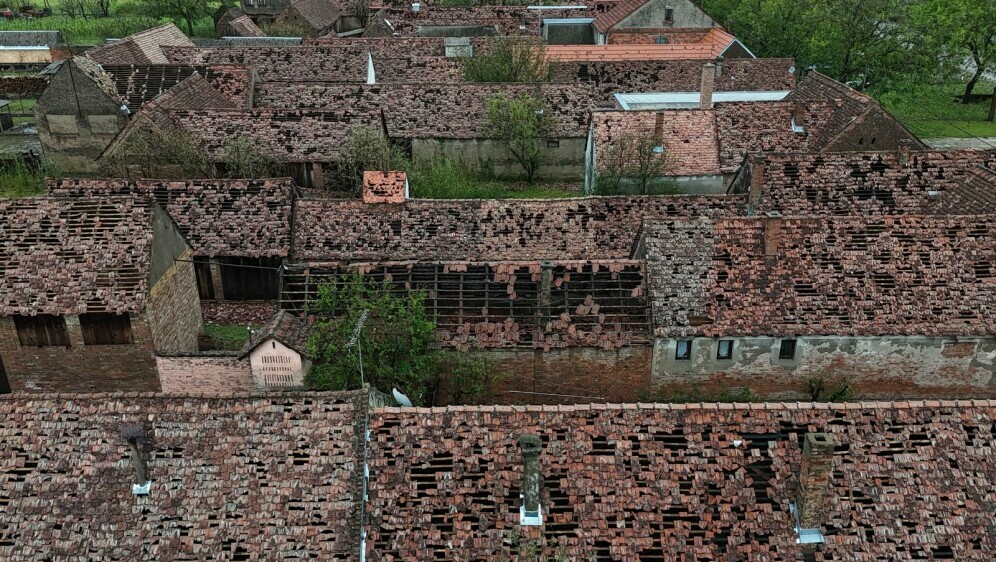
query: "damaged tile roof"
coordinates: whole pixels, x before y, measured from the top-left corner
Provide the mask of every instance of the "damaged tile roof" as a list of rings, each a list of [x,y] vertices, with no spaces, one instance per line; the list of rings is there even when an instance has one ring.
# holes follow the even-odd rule
[[[937,336],[969,336],[996,332],[996,215],[938,216],[803,217],[700,219],[645,222],[643,228],[656,334],[661,337],[852,335],[859,336],[902,335]]]
[[[560,61],[608,61],[612,60],[623,61],[648,60],[712,60],[721,55],[737,38],[718,28],[713,28],[706,32],[700,42],[682,42],[646,45],[617,44],[597,45],[549,45],[544,49],[548,58]]]
[[[91,312],[139,312],[144,309],[153,241],[153,207],[150,199],[130,197],[84,197],[69,199],[50,197],[32,197],[20,199],[0,199],[0,316],[48,314],[58,315]]]
[[[836,562],[950,559],[983,562],[996,558],[996,535],[991,532],[996,468],[993,451],[996,402],[985,400],[846,404],[686,404],[516,407],[385,408],[371,419],[368,555],[373,560],[474,560],[496,562],[524,557],[518,546],[538,540],[540,558],[585,561],[739,561],[794,562],[811,559]],[[823,520],[825,543],[815,547],[798,544],[789,503],[797,501],[805,433],[828,432],[838,443],[830,461]],[[517,439],[525,433],[540,436],[542,527],[519,526],[524,460]]]
[[[145,103],[163,94],[195,73],[199,73],[213,86],[231,100],[231,105],[244,108],[249,108],[252,94],[252,70],[245,66],[231,65],[197,66],[185,65],[103,65],[101,69],[111,77],[119,94],[125,99],[132,112],[137,111]]]
[[[351,43],[335,46],[321,45],[266,47],[181,47],[164,49],[170,62],[177,64],[196,65],[236,64],[250,67],[257,72],[261,81],[266,82],[272,81],[279,82],[293,81],[344,82],[365,83],[367,79],[369,58],[368,47],[363,44]]]
[[[244,560],[355,560],[358,551],[360,439],[366,391],[220,397],[168,397],[152,394],[36,395],[29,397],[0,396],[0,507],[0,558],[7,562],[70,559],[91,562],[114,560],[190,561],[207,559]],[[131,453],[121,431],[130,426],[143,429],[148,444],[143,447],[151,488],[149,495],[133,496],[131,486],[135,480]]]
[[[557,260],[622,259],[630,257],[643,218],[690,217],[739,214],[743,209],[743,198],[720,196],[632,196],[553,200],[409,200],[402,204],[368,204],[354,200],[298,200],[294,231],[294,255],[300,260],[342,262],[386,260]]]
[[[241,136],[263,148],[280,162],[330,162],[338,158],[340,151],[345,145],[349,130],[355,127],[380,125],[380,114],[373,112],[358,111],[349,108],[344,110],[299,110],[257,109],[245,111],[203,110],[178,110],[170,112],[171,120],[178,126],[188,131],[200,140],[208,158],[218,162],[223,161],[226,143],[237,136]]]
[[[768,154],[750,158],[731,184],[731,192],[750,193],[750,205],[758,213],[838,215],[889,214],[978,214],[992,212],[996,206],[996,151],[967,151],[911,151],[904,154],[900,151],[881,152]]]
[[[254,331],[242,350],[240,357],[245,358],[257,347],[268,339],[272,338],[289,348],[303,355],[307,355],[308,339],[308,326],[304,320],[285,310],[279,310],[267,324],[258,330]]]
[[[302,18],[317,31],[321,31],[333,25],[341,14],[338,4],[330,0],[293,0],[288,8],[297,11]]]
[[[204,257],[219,256],[269,257],[288,255],[290,239],[291,192],[294,188],[292,180],[286,179],[187,180],[63,179],[48,181],[48,191],[52,196],[88,198],[111,195],[151,195],[170,215],[195,254]]]
[[[126,37],[114,42],[97,46],[86,51],[87,55],[100,64],[117,65],[127,65],[166,64],[170,62],[164,53],[164,48],[173,47],[193,47],[194,43],[178,28],[172,22],[164,25],[146,30]]]
[[[486,138],[486,109],[488,99],[497,94],[535,96],[538,90],[555,120],[552,137],[583,137],[587,135],[590,108],[599,105],[599,97],[592,87],[570,84],[545,84],[540,87],[523,84],[374,84],[267,83],[257,87],[257,106],[308,109],[312,111],[330,107],[347,107],[353,110],[383,114],[389,136],[404,138]]]
[[[266,35],[252,20],[248,15],[242,15],[231,20],[227,24],[230,32],[234,35],[240,37],[264,37]]]
[[[990,531],[996,481],[993,449],[996,402],[983,400],[828,404],[649,404],[513,407],[381,408],[370,411],[369,485],[365,510],[369,560],[477,560],[495,562],[517,558],[520,545],[538,540],[540,554],[575,560],[755,560],[797,562],[813,552],[824,562],[960,559],[971,562],[989,562],[996,554],[996,539]],[[73,557],[82,560],[195,560],[207,556],[236,560],[355,560],[359,552],[363,417],[373,396],[357,391],[346,393],[291,393],[213,397],[128,394],[0,396],[0,436],[6,445],[0,457],[0,558],[14,562]],[[805,434],[824,431],[837,443],[829,463],[821,520],[825,543],[814,548],[798,544],[790,505],[798,500]],[[517,439],[524,434],[538,435],[542,526],[520,526],[523,455]],[[137,426],[147,439],[142,451],[152,485],[149,496],[133,496],[131,453],[121,431]]]

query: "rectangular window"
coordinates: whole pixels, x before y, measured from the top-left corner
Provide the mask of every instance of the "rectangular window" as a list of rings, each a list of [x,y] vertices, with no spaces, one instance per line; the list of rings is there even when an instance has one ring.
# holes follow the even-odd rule
[[[89,345],[113,345],[130,344],[134,342],[129,316],[125,314],[101,313],[88,313],[79,316],[84,344]]]
[[[674,19],[674,8],[670,7],[666,7],[665,10],[665,23],[673,23]]]
[[[796,346],[796,340],[792,339],[785,339],[780,341],[779,356],[779,360],[791,360],[795,358]]]
[[[732,359],[733,344],[733,340],[721,340],[718,342],[717,355],[717,359],[722,360],[727,360]]]
[[[35,316],[15,316],[14,321],[21,347],[34,347],[57,346],[70,347],[70,342],[64,317],[52,315],[39,315]]]
[[[677,340],[675,359],[678,360],[690,360],[691,354],[691,348],[692,344],[691,340]]]
[[[559,140],[548,140],[547,143],[547,147],[550,148],[558,148],[560,145]]]

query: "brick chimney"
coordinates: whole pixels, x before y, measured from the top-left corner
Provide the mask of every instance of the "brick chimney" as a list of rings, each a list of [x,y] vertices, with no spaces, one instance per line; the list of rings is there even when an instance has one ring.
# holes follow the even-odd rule
[[[372,204],[381,203],[403,203],[409,196],[409,187],[406,173],[402,171],[365,171],[363,177],[362,199],[364,203]]]
[[[803,452],[803,458],[800,471],[800,493],[798,505],[799,528],[804,529],[820,529],[824,522],[826,498],[828,491],[832,461],[836,443],[831,434],[810,432],[805,434]]]
[[[716,65],[713,63],[706,63],[703,67],[700,88],[700,109],[710,109],[712,106],[713,94],[716,76]]]
[[[127,426],[122,431],[122,436],[129,445],[131,461],[135,475],[132,490],[133,495],[147,495],[150,489],[151,483],[148,477],[148,472],[143,450],[147,444],[147,437],[144,428],[140,426]]]
[[[521,491],[521,496],[523,501],[520,511],[520,524],[524,526],[535,526],[542,525],[542,515],[540,501],[540,495],[542,480],[539,463],[539,456],[542,448],[540,437],[534,434],[524,434],[519,437],[518,442],[523,454],[524,470]]]
[[[751,157],[750,174],[750,181],[748,203],[752,206],[758,205],[761,199],[764,185],[766,162],[764,158],[759,156]]]
[[[900,139],[898,142],[898,161],[900,166],[905,167],[909,165],[913,142],[909,139]]]
[[[664,121],[665,117],[663,112],[657,112],[655,117],[654,136],[654,140],[655,146],[663,144],[664,126]]]
[[[725,57],[719,56],[715,59],[716,68],[715,75],[716,80],[722,77],[724,58]]]
[[[792,124],[793,132],[800,133],[805,132],[806,120],[806,107],[803,101],[799,100],[795,100],[793,103],[792,120]]]

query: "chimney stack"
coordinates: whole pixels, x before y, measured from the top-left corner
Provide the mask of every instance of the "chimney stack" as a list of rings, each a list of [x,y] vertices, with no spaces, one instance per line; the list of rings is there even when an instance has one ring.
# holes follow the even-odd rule
[[[805,435],[803,451],[803,458],[800,471],[800,495],[798,503],[798,524],[801,529],[820,529],[824,521],[824,513],[833,456],[836,443],[831,434],[810,432]]]
[[[362,201],[368,204],[382,203],[403,203],[409,196],[409,186],[406,173],[402,171],[364,171],[363,178]]]
[[[143,451],[147,443],[145,431],[141,426],[129,426],[122,429],[122,437],[126,440],[129,445],[132,464],[135,474],[135,482],[132,486],[132,491],[133,495],[148,495],[150,489],[151,483],[148,477],[148,473]]]
[[[801,133],[805,131],[806,120],[805,113],[806,108],[804,102],[800,100],[795,100],[793,104],[792,123],[793,132]]]
[[[703,67],[700,88],[700,109],[709,109],[712,107],[713,93],[716,75],[716,65],[712,63],[706,63]]]
[[[657,112],[655,118],[654,136],[654,140],[655,146],[663,144],[664,122],[665,117],[663,112]]]
[[[523,454],[524,468],[521,497],[523,501],[520,511],[520,524],[524,526],[535,526],[542,525],[542,515],[540,501],[540,491],[542,480],[539,463],[539,455],[541,451],[541,441],[539,436],[534,434],[524,434],[519,437],[518,442]]]
[[[764,185],[766,162],[764,158],[759,156],[751,157],[749,196],[748,197],[748,204],[752,207],[758,205],[761,199]]]
[[[722,76],[724,57],[718,55],[715,61],[716,66],[715,77],[716,79],[720,79]]]
[[[908,166],[910,158],[913,142],[909,139],[900,139],[898,142],[898,161],[900,166],[904,167]]]

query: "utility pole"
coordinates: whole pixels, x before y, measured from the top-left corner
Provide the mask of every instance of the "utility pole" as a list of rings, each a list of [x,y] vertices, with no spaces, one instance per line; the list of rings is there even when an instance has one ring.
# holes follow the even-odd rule
[[[990,107],[988,115],[987,120],[991,122],[996,121],[996,86],[994,86],[993,94],[992,94]]]

